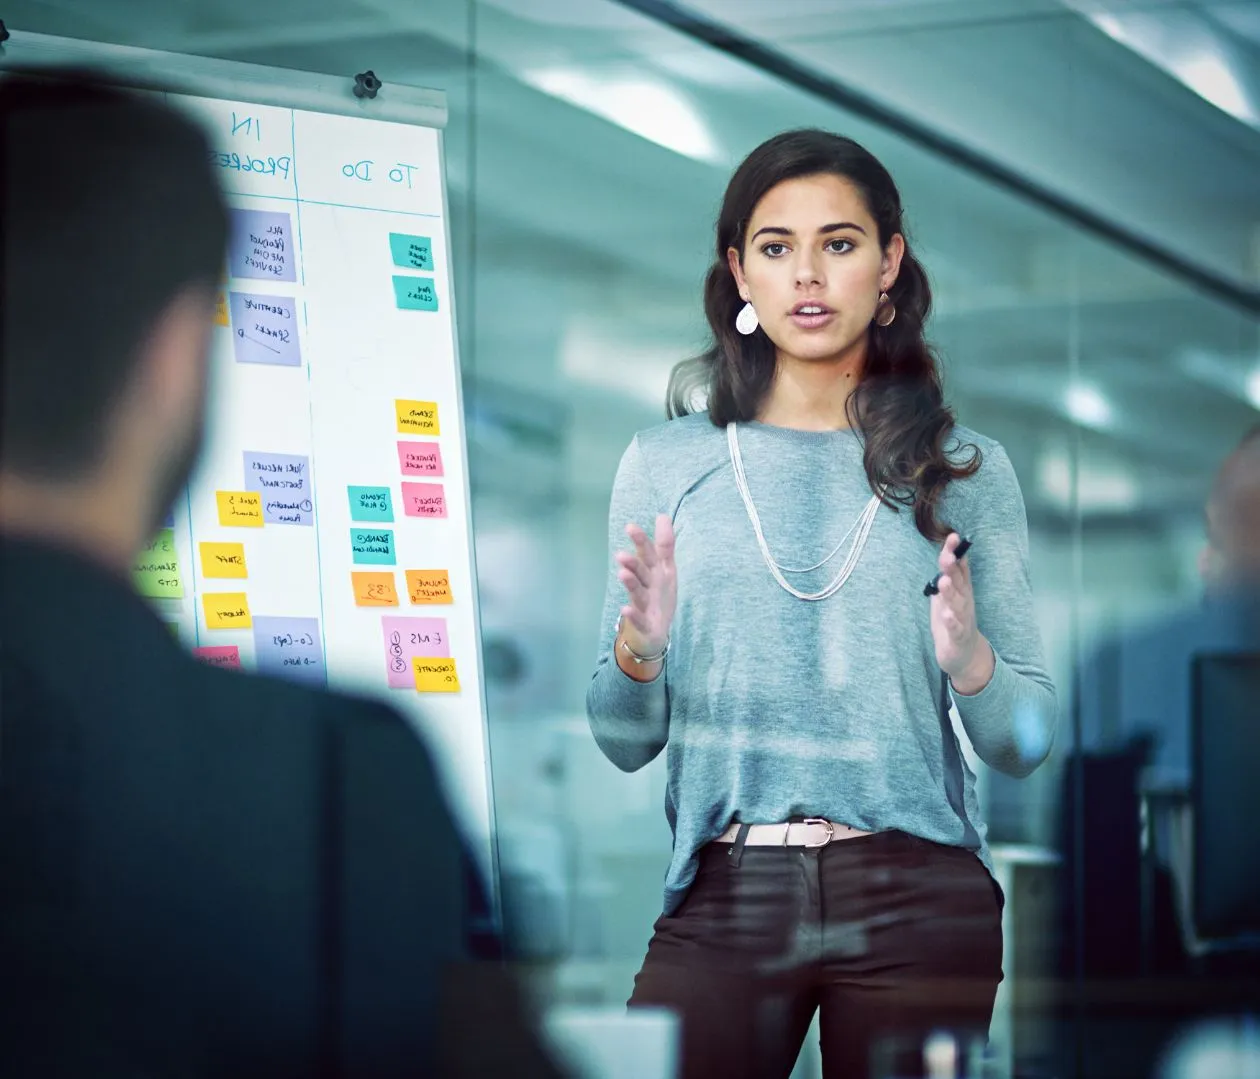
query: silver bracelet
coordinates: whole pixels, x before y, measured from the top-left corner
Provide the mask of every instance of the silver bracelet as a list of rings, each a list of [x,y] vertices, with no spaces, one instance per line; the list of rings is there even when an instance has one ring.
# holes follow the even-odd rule
[[[637,665],[663,661],[670,650],[670,640],[668,637],[665,645],[658,653],[646,656],[638,654],[629,646],[628,642],[623,639],[621,645],[623,649]]]

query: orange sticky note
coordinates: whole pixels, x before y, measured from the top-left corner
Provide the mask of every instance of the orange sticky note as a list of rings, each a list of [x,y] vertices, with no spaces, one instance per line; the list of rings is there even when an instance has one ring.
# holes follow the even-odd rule
[[[440,427],[437,402],[433,402],[397,399],[395,403],[397,424],[397,431],[406,434],[440,435]]]
[[[202,542],[200,546],[200,554],[203,576],[207,578],[235,578],[242,579],[248,577],[243,543],[224,543]]]
[[[230,325],[228,308],[224,292],[218,292],[216,300],[215,325],[226,327]]]
[[[396,591],[394,574],[390,572],[374,571],[355,571],[351,573],[356,606],[399,606],[399,599]]]
[[[450,589],[448,570],[406,570],[407,591],[412,605],[443,604],[451,604],[453,600]]]
[[[460,685],[456,669],[456,664],[454,658],[436,658],[414,657],[412,663],[417,692],[460,692]]]
[[[248,491],[217,491],[216,496],[220,525],[228,526],[261,527],[264,522],[261,493]]]
[[[204,593],[203,598],[203,607],[208,629],[243,629],[252,628],[252,621],[246,593]]]

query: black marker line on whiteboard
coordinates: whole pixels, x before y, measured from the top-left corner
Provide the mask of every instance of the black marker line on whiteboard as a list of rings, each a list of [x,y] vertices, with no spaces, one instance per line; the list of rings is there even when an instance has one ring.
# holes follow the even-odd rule
[[[240,337],[245,340],[267,349],[278,355],[280,351],[279,349],[273,348],[262,341],[247,336],[241,331]]]

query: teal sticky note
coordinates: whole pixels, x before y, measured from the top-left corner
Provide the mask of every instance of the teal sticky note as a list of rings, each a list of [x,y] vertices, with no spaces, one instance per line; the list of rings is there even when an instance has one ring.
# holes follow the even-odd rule
[[[414,276],[393,276],[393,282],[398,309],[436,312],[439,308],[433,278]]]
[[[352,528],[351,533],[351,540],[354,565],[396,565],[396,560],[393,530],[366,528]]]
[[[362,486],[349,485],[348,490],[351,517],[352,521],[383,522],[393,522],[393,517],[391,493],[389,487]]]
[[[428,237],[391,233],[389,238],[393,264],[404,268],[430,271],[434,270],[431,239]]]

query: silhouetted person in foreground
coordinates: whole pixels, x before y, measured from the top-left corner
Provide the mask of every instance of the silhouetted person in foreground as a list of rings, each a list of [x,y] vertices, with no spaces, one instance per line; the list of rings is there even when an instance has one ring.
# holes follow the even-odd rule
[[[202,665],[186,653],[130,585],[130,566],[189,477],[202,438],[215,287],[223,262],[228,216],[197,128],[157,100],[100,88],[65,72],[56,83],[0,78],[4,242],[0,430],[0,1076],[84,1077],[552,1075],[500,966],[475,960],[467,925],[479,893],[429,757],[404,720],[383,705]]]

